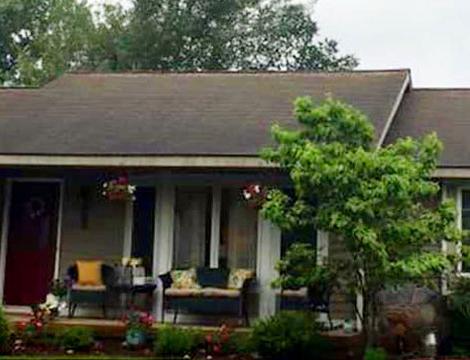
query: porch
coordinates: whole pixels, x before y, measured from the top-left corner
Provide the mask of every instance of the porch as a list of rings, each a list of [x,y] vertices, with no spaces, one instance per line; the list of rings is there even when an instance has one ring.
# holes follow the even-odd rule
[[[76,318],[61,317],[55,319],[48,324],[48,330],[54,332],[73,327],[86,327],[92,329],[95,335],[101,338],[117,338],[121,339],[125,337],[126,328],[123,321],[115,319],[89,318],[78,317]],[[26,313],[19,313],[16,311],[6,311],[6,318],[15,327],[22,322],[28,322],[31,317]],[[214,333],[221,327],[217,326],[196,324],[198,325],[178,325],[178,327],[185,328],[192,328],[196,327],[199,331],[206,333]],[[242,333],[250,331],[248,327],[233,327],[233,331]],[[152,327],[155,331],[165,325],[160,323],[154,323]]]
[[[68,268],[78,260],[95,259],[110,265],[120,264],[123,257],[138,257],[143,259],[146,275],[154,279],[157,287],[152,299],[151,310],[160,322],[162,317],[163,298],[161,285],[157,280],[157,276],[174,269],[194,267],[218,268],[222,267],[252,269],[256,274],[256,278],[249,290],[249,314],[251,318],[273,314],[276,310],[276,296],[270,285],[276,275],[274,267],[285,245],[278,229],[263,218],[258,211],[244,202],[241,189],[251,183],[283,184],[286,180],[273,170],[219,170],[203,169],[183,170],[130,168],[126,169],[107,168],[99,169],[49,167],[4,169],[1,180],[2,222],[0,260],[0,294],[6,306],[31,306],[31,298],[43,296],[46,291],[44,287],[53,279],[62,279],[66,276]],[[47,245],[46,250],[21,258],[26,243],[19,241],[26,236],[20,229],[31,228],[31,216],[27,217],[21,211],[40,217],[47,213],[48,233],[41,239],[34,240],[33,248],[38,248],[41,241]],[[136,186],[135,201],[111,201],[102,195],[102,183],[126,174],[131,184]],[[78,308],[77,322],[80,318],[99,315],[93,308]],[[202,318],[186,316],[181,319],[183,323],[200,323]],[[33,289],[31,283],[42,283],[43,288]],[[43,278],[34,278],[40,272]],[[219,325],[216,317],[214,324]]]

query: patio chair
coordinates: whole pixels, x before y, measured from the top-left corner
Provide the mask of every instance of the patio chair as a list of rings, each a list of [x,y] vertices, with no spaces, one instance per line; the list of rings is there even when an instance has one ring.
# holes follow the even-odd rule
[[[68,316],[71,318],[75,316],[76,309],[78,305],[88,305],[101,306],[103,313],[103,315],[106,319],[107,313],[107,305],[113,285],[115,281],[115,275],[114,268],[108,265],[103,264],[101,265],[102,285],[80,285],[78,282],[78,268],[76,264],[69,267],[67,273],[68,277],[71,281],[68,290]]]

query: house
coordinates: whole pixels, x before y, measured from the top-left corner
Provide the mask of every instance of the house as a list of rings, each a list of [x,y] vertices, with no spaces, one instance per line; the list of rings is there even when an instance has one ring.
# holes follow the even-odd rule
[[[261,149],[272,144],[269,129],[274,122],[288,127],[296,125],[292,115],[292,101],[300,95],[320,100],[330,95],[345,101],[362,110],[374,122],[376,146],[383,146],[401,136],[419,136],[435,130],[446,145],[436,177],[443,184],[443,195],[458,199],[460,226],[470,228],[470,159],[470,119],[470,92],[463,90],[413,89],[409,70],[338,72],[334,73],[132,73],[116,74],[72,73],[64,75],[41,88],[27,89],[0,89],[0,201],[1,205],[0,296],[6,306],[28,305],[45,295],[50,280],[64,276],[68,267],[78,259],[100,259],[115,264],[124,256],[142,256],[148,274],[155,276],[171,269],[192,266],[222,266],[252,268],[257,274],[254,315],[266,316],[276,310],[276,296],[269,283],[276,275],[274,267],[289,239],[241,199],[242,188],[250,184],[287,185],[287,179],[279,170],[261,160],[258,155]],[[136,186],[135,201],[111,201],[102,195],[103,183],[123,176]],[[322,253],[335,256],[341,252],[341,245],[319,232],[311,236]],[[333,312],[338,316],[350,316],[350,304],[341,296],[336,296]],[[161,290],[156,297],[156,310],[161,306]]]

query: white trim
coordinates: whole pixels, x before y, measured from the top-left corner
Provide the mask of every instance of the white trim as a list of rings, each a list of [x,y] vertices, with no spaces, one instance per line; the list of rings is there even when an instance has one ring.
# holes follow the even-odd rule
[[[55,257],[54,272],[54,279],[59,279],[60,263],[61,254],[62,236],[63,211],[64,207],[65,187],[63,179],[60,183],[59,204],[58,209],[57,228],[56,251]]]
[[[457,214],[457,225],[458,229],[462,230],[462,192],[465,190],[470,190],[470,187],[458,187],[457,190],[456,198]],[[470,274],[470,273],[466,273],[462,272],[462,263],[460,260],[457,265],[457,273],[460,275],[465,276],[469,276]],[[459,241],[456,246],[456,250],[457,256],[461,257],[462,249],[462,243],[463,242]]]
[[[435,170],[433,177],[437,178],[458,179],[463,179],[470,178],[470,167],[468,168],[454,168],[444,167],[440,167]]]
[[[328,262],[329,252],[329,236],[328,232],[317,230],[317,264],[322,265],[326,262]]]
[[[404,95],[406,91],[410,85],[411,81],[411,77],[409,72],[406,72],[406,76],[403,83],[399,93],[394,103],[388,118],[382,131],[381,135],[377,144],[377,148],[382,147],[391,125],[393,121],[402,102]]]
[[[281,255],[281,232],[279,228],[264,218],[260,211],[258,215],[257,264],[256,269],[258,283],[259,299],[259,317],[264,318],[275,314],[276,310],[276,292],[271,285],[272,281],[276,278],[277,274],[275,266]]]
[[[124,231],[123,252],[123,256],[128,258],[132,256],[132,245],[133,238],[132,240],[133,228],[133,215],[134,205],[133,201],[129,200],[126,203],[125,216]]]
[[[443,295],[447,295],[448,291],[448,286],[445,274],[443,274],[441,278],[442,279],[441,284],[441,292]],[[442,191],[441,202],[445,201],[449,198],[448,189],[446,185],[442,183]],[[448,245],[447,241],[443,240],[441,242],[441,251],[444,255],[448,254]]]
[[[175,186],[166,184],[165,185],[156,186],[155,213],[154,246],[153,261],[153,275],[156,279],[160,275],[172,270],[174,239],[174,219],[175,197]],[[163,303],[163,293],[161,284],[159,283],[157,288],[154,306],[155,317],[159,321],[163,320],[161,318]]]
[[[219,259],[220,237],[220,229],[221,209],[221,205],[222,191],[220,186],[212,186],[212,198],[211,221],[211,226],[210,249],[210,268],[219,268]]]
[[[192,156],[137,156],[131,155],[127,156],[109,155],[111,156],[95,155],[0,155],[0,165],[49,166],[55,166],[110,167],[195,167],[204,168],[208,167],[225,168],[272,168],[277,166],[273,164],[268,163],[257,156],[200,156],[196,155]]]
[[[23,178],[7,178],[5,185],[4,206],[3,210],[2,229],[0,249],[0,299],[2,304],[3,302],[5,275],[8,247],[9,224],[11,207],[12,189],[14,182],[20,183],[29,182],[42,183],[40,182],[49,183],[59,183],[59,198],[56,237],[56,251],[54,257],[54,278],[57,278],[60,267],[60,252],[62,229],[64,190],[64,180],[59,178],[43,178],[25,177]]]

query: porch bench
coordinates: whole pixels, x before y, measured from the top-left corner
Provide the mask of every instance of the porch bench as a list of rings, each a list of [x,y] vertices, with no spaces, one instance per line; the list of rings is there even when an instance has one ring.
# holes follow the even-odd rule
[[[169,272],[159,276],[163,287],[163,299],[162,322],[164,322],[164,315],[166,310],[174,311],[173,323],[177,323],[177,317],[180,312],[185,312],[199,314],[205,314],[234,315],[239,317],[244,321],[245,325],[249,326],[249,320],[247,308],[247,294],[250,284],[254,278],[254,272],[241,269],[218,269],[200,268],[183,271],[179,270]],[[185,271],[187,278],[193,278],[185,284],[178,283],[176,277],[180,276]],[[234,287],[233,280],[237,271],[244,271],[246,276],[243,278],[238,278],[238,283]]]

